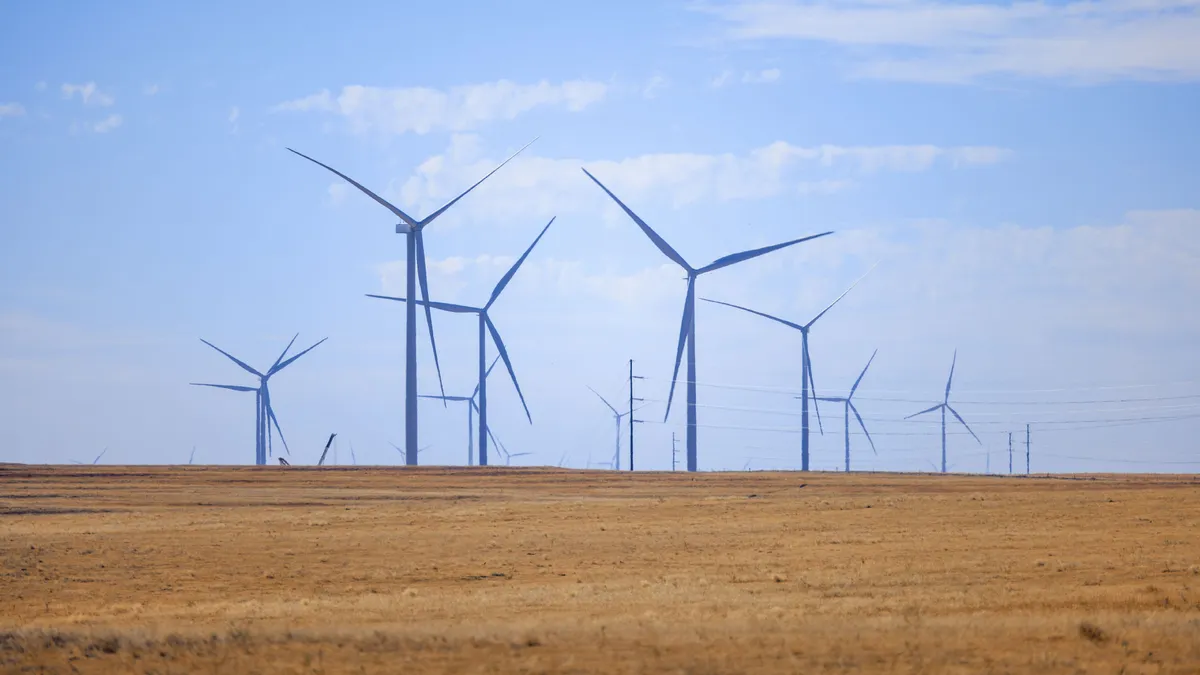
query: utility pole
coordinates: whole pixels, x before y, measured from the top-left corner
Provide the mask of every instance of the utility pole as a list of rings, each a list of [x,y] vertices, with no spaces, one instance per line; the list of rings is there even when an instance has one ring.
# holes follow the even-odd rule
[[[1013,471],[1013,463],[1012,440],[1012,432],[1008,432],[1008,458],[1009,462],[1008,471],[1009,475],[1011,475]]]
[[[645,379],[641,376],[635,376],[633,370],[633,359],[629,359],[629,386],[630,390],[629,401],[629,418],[630,422],[629,427],[630,438],[629,449],[629,469],[632,473],[634,469],[634,425],[643,422],[634,418],[634,405],[635,401],[640,402],[645,399],[634,396],[634,380]]]
[[[675,432],[672,432],[672,470],[673,472],[677,470],[677,456],[678,452],[676,442],[676,436]]]
[[[1030,426],[1027,422],[1026,429],[1026,474],[1029,475],[1030,473]]]

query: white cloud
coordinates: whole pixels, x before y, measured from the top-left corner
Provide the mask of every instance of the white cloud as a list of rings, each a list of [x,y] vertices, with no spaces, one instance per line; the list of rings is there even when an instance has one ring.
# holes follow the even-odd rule
[[[615,208],[579,170],[583,165],[623,199],[635,200],[651,196],[675,209],[704,200],[720,202],[771,197],[783,194],[819,195],[839,192],[851,186],[853,178],[881,172],[919,172],[941,164],[951,168],[996,164],[1012,157],[1010,149],[988,146],[943,147],[930,145],[864,146],[825,145],[805,147],[780,141],[740,154],[661,153],[613,160],[556,159],[523,154],[490,179],[455,214],[494,218],[542,217],[606,209],[615,217]],[[398,187],[401,203],[419,213],[427,213],[494,168],[498,160],[482,157],[475,136],[456,136],[445,153],[428,158]]]
[[[106,133],[120,127],[123,121],[122,116],[118,114],[112,114],[92,126],[92,130],[97,133]]]
[[[47,88],[47,83],[44,81],[40,81],[35,84],[35,90],[39,91],[45,91]]]
[[[1064,79],[1081,82],[1120,80],[1193,80],[1200,77],[1200,4],[1194,0],[1078,0],[1059,5],[1040,2],[965,3],[942,0],[856,0],[850,1],[735,2],[707,9],[727,23],[727,36],[739,40],[790,39],[837,44],[853,50],[848,53],[862,59],[854,74],[864,77],[939,82],[968,82],[982,77],[1000,75]]]
[[[759,84],[767,84],[777,82],[781,76],[781,71],[776,68],[753,72],[747,72],[743,74],[742,80],[744,83]]]
[[[22,116],[26,113],[24,106],[18,103],[5,103],[0,105],[0,118]]]
[[[158,94],[161,90],[159,84],[150,84],[145,86],[143,90],[144,95],[149,96],[154,96]]]
[[[656,97],[657,93],[668,85],[668,80],[664,77],[660,75],[656,75],[650,78],[642,91],[643,98],[651,99]]]
[[[99,90],[94,82],[89,82],[85,84],[76,84],[64,83],[61,87],[63,98],[68,99],[73,99],[77,93],[85,106],[96,106],[105,107],[113,105],[116,102],[114,97]]]
[[[602,100],[609,89],[603,82],[584,80],[566,81],[556,85],[544,80],[535,84],[520,84],[505,80],[494,82],[454,87],[446,91],[429,88],[385,88],[354,85],[344,87],[335,98],[328,90],[276,105],[273,111],[321,112],[339,115],[347,121],[354,132],[397,135],[407,133],[424,134],[437,130],[461,131],[475,129],[489,122],[511,119],[537,108],[550,107],[578,112]]]
[[[710,80],[710,86],[714,88],[720,88],[728,84],[733,81],[734,74],[732,70],[726,69]]]

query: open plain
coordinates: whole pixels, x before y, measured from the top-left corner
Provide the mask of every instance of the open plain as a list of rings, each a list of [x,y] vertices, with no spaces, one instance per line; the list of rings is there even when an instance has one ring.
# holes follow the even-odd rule
[[[625,473],[531,469],[199,467],[44,467],[0,465],[0,671],[61,673],[676,672],[1200,673],[1200,479],[1193,476],[968,477],[899,474]]]

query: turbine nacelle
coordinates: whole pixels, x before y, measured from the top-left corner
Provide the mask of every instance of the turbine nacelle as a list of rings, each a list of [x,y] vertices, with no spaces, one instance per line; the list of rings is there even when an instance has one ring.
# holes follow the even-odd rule
[[[416,228],[409,224],[404,222],[398,222],[395,227],[395,232],[398,234],[409,234],[416,231]]]

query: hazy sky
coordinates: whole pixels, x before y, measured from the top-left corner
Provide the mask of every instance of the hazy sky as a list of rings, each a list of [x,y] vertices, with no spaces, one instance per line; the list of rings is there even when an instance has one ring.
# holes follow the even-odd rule
[[[1172,0],[1018,3],[865,0],[858,2],[364,3],[292,3],[282,12],[258,3],[5,4],[0,11],[0,462],[88,462],[106,446],[105,463],[187,462],[252,463],[254,411],[251,395],[190,387],[191,380],[253,385],[244,372],[200,342],[201,336],[259,367],[267,367],[297,331],[298,344],[330,339],[272,380],[272,396],[296,463],[314,463],[329,432],[338,431],[340,462],[398,464],[403,436],[403,311],[364,293],[403,293],[404,241],[386,210],[284,147],[311,153],[423,217],[533,137],[541,140],[426,230],[433,298],[472,304],[484,302],[498,278],[552,215],[559,217],[493,310],[533,415],[529,426],[502,371],[490,380],[491,427],[522,463],[583,465],[611,459],[612,415],[585,387],[627,401],[628,358],[641,376],[638,468],[670,468],[670,434],[683,435],[684,406],[663,417],[686,283],[682,275],[579,169],[584,165],[697,266],[729,253],[831,229],[837,234],[701,277],[698,293],[805,322],[878,260],[880,265],[813,329],[811,345],[818,393],[842,396],[875,349],[880,350],[857,395],[879,455],[853,426],[853,468],[927,471],[940,455],[937,418],[900,419],[940,400],[953,352],[959,350],[953,401],[984,443],[951,426],[950,465],[957,471],[1007,470],[1007,433],[1032,422],[1034,471],[1200,470],[1200,132],[1200,1]],[[697,321],[701,469],[799,466],[799,333],[738,311],[700,302]],[[475,323],[468,317],[434,315],[447,393],[469,393],[475,384]],[[425,463],[463,463],[466,453],[466,409],[421,403]],[[824,436],[813,436],[813,468],[834,469],[843,463],[841,410],[823,404]],[[437,390],[427,337],[422,339],[420,388]]]

